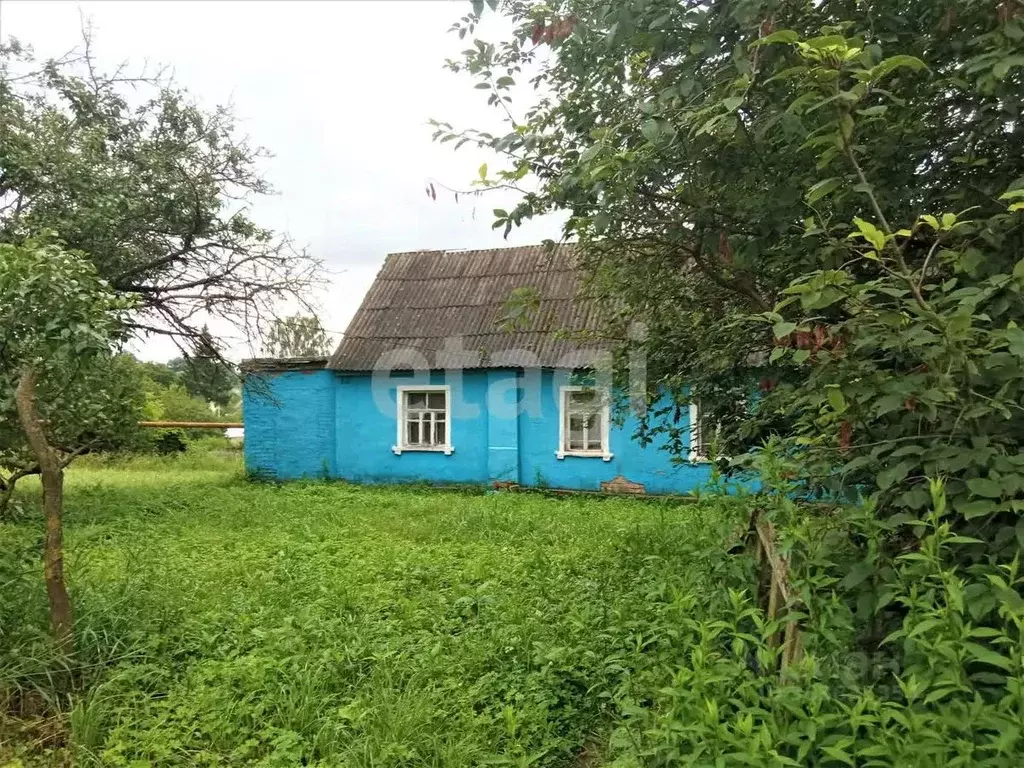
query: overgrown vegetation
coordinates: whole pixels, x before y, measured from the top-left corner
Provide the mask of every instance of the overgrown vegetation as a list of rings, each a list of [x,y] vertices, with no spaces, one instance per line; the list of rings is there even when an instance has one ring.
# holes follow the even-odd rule
[[[138,432],[145,377],[129,357],[117,354],[131,336],[167,335],[192,354],[181,384],[222,407],[229,406],[232,374],[203,320],[211,317],[232,322],[253,338],[266,330],[275,301],[290,297],[304,306],[306,291],[315,283],[319,264],[283,237],[257,225],[248,215],[246,201],[271,189],[254,167],[264,154],[237,134],[229,109],[203,110],[161,73],[126,77],[125,66],[106,74],[97,65],[86,28],[82,47],[57,60],[35,62],[31,50],[15,40],[0,40],[0,386],[0,517],[5,516],[17,481],[36,472],[41,476],[46,514],[45,573],[55,639],[65,650],[74,645],[71,607],[61,576],[61,521],[63,471],[74,457],[88,451],[125,448],[143,442]],[[146,404],[152,413],[160,405],[151,395]]]
[[[125,387],[110,349],[121,333],[123,320],[132,303],[115,295],[87,260],[48,240],[27,240],[19,246],[0,243],[0,398],[0,516],[4,513],[17,480],[35,472],[41,479],[45,527],[43,554],[45,580],[54,639],[63,650],[73,646],[73,613],[63,578],[62,545],[63,474],[72,459],[87,449],[104,448],[135,427],[136,408],[131,387]]]
[[[5,698],[3,732],[22,745],[0,747],[0,757],[124,765],[301,765],[391,766],[572,765],[608,752],[608,732],[626,701],[641,701],[651,693],[632,682],[688,650],[690,625],[728,617],[732,610],[725,584],[743,582],[745,566],[721,547],[741,518],[741,504],[725,499],[691,505],[406,489],[360,488],[337,484],[252,485],[244,481],[236,461],[187,453],[179,458],[142,458],[107,467],[91,457],[68,473],[67,538],[70,585],[77,609],[78,651],[71,657],[56,656],[46,634],[36,565],[37,520],[1,527],[3,598],[0,602],[0,692]]]
[[[577,240],[593,294],[619,312],[607,331],[627,342],[626,324],[641,321],[647,330],[622,347],[624,361],[634,345],[645,354],[648,385],[653,401],[669,392],[683,405],[697,398],[726,455],[739,456],[773,435],[798,439],[807,482],[847,488],[914,489],[915,511],[925,504],[924,476],[940,471],[966,480],[993,467],[970,442],[982,432],[1016,453],[1021,411],[1014,383],[1020,371],[1017,336],[1024,317],[1018,265],[1023,241],[1024,154],[1019,151],[1024,83],[1024,9],[1019,0],[832,0],[828,2],[756,0],[537,3],[531,0],[479,1],[453,28],[468,46],[451,68],[467,74],[504,122],[503,131],[484,133],[438,123],[437,140],[491,148],[499,159],[482,168],[476,189],[523,187],[523,199],[512,211],[495,210],[495,226],[506,229],[549,210],[569,213],[564,235]],[[943,439],[918,448],[946,448],[982,461],[968,469],[912,450],[894,457],[899,477],[883,472],[904,441],[937,433]],[[513,32],[500,41],[473,39],[488,5],[511,20]],[[522,88],[528,75],[542,96]]]
[[[482,187],[514,185],[532,173],[541,183],[513,211],[494,211],[499,228],[554,209],[566,210],[594,291],[625,320],[643,319],[648,335],[631,337],[647,354],[651,394],[700,401],[722,447],[759,475],[760,493],[748,498],[709,497],[694,505],[301,484],[246,485],[232,455],[88,459],[68,492],[71,591],[78,611],[76,638],[54,592],[63,463],[48,454],[45,431],[64,429],[59,397],[39,400],[54,416],[32,414],[33,385],[55,385],[81,349],[107,364],[123,310],[97,272],[201,348],[208,335],[185,322],[214,285],[228,290],[224,313],[231,318],[306,281],[310,264],[285,265],[283,245],[248,222],[218,216],[225,185],[203,185],[205,162],[232,144],[226,115],[203,116],[168,88],[131,120],[112,80],[68,76],[56,65],[31,75],[58,103],[29,99],[5,76],[18,47],[2,49],[0,118],[19,127],[14,182],[0,191],[1,293],[14,324],[4,349],[17,362],[19,419],[45,477],[46,565],[55,644],[45,630],[36,512],[0,528],[0,633],[3,757],[110,764],[420,765],[1019,766],[1024,758],[1024,639],[1022,399],[1024,364],[1024,155],[1020,151],[1024,61],[1024,7],[1019,0],[781,2],[776,0],[511,3],[499,4],[515,23],[514,37],[499,46],[475,40],[460,64],[512,122],[504,137],[439,127],[440,140],[478,141],[513,161]],[[755,505],[777,527],[794,594],[778,621],[764,618],[748,558],[725,551]],[[158,193],[112,206],[97,190],[97,177],[134,179],[150,141],[180,154],[188,178],[156,176]],[[54,166],[122,218],[94,226],[92,203],[39,185],[50,130],[72,124],[81,143]],[[522,68],[549,46],[554,53],[538,74],[541,102],[517,121],[507,96]],[[782,671],[773,636],[794,620],[803,628],[804,657]],[[262,192],[245,145],[233,147],[230,186]],[[86,257],[31,239],[33,228],[60,221]],[[320,330],[303,321],[276,341],[321,343]],[[482,1],[454,29],[471,36],[485,7]],[[154,226],[160,242],[136,242],[138,220]],[[159,384],[192,399],[199,381]],[[528,303],[508,321],[529,323]],[[193,276],[203,290],[180,295]],[[41,311],[58,297],[53,323]]]
[[[233,370],[217,357],[174,358],[167,363],[149,362],[136,362],[135,366],[140,375],[140,385],[145,397],[141,417],[147,421],[240,422],[242,418],[241,405],[241,382]],[[133,444],[124,446],[124,450],[138,452],[154,451],[167,453],[183,449],[211,434],[209,429],[144,429]]]
[[[759,499],[781,530],[803,607],[772,623],[757,604],[750,561],[726,550],[743,526],[753,498],[712,497],[685,505],[627,499],[568,498],[310,483],[279,486],[245,482],[237,458],[189,452],[177,457],[87,458],[68,474],[68,554],[79,629],[76,654],[56,653],[46,634],[41,586],[34,576],[38,527],[33,519],[1,527],[3,599],[0,603],[0,757],[47,765],[75,759],[78,764],[436,766],[648,766],[703,765],[1014,766],[1020,764],[1024,671],[1017,563],[966,574],[956,569],[957,549],[976,545],[951,531],[942,486],[936,482],[915,546],[890,563],[894,573],[872,591],[851,530],[877,545],[886,529],[870,507],[807,511],[785,496]],[[802,621],[806,656],[782,674],[771,638],[789,619]],[[879,598],[898,619],[881,655],[860,641]],[[997,628],[989,618],[993,604],[1004,625]]]
[[[436,139],[491,148],[508,162],[495,174],[482,166],[478,189],[524,186],[520,205],[493,213],[506,232],[530,216],[557,210],[570,212],[564,234],[577,238],[593,296],[620,310],[607,331],[622,340],[621,355],[644,351],[651,400],[669,393],[677,402],[647,415],[665,417],[695,398],[733,465],[757,468],[763,483],[762,503],[786,540],[798,589],[791,615],[808,621],[811,655],[790,684],[758,683],[733,665],[708,665],[703,654],[678,668],[680,704],[666,698],[639,713],[658,733],[638,755],[661,764],[708,758],[752,764],[1015,765],[1020,763],[1023,589],[1018,574],[1024,531],[1024,405],[1024,155],[1020,151],[1024,97],[1024,5],[1019,0],[805,1],[756,0],[535,3],[480,1],[452,29],[471,43],[451,69],[467,72],[508,124],[498,135],[438,124]],[[472,38],[486,6],[511,18],[514,32],[498,44]],[[824,518],[789,500],[808,496],[861,503]],[[528,67],[542,96],[522,111],[510,95]],[[672,419],[662,428],[652,419],[639,438],[660,430],[682,437]],[[696,684],[708,695],[705,717],[688,694]],[[639,319],[647,332],[626,337],[625,324]]]

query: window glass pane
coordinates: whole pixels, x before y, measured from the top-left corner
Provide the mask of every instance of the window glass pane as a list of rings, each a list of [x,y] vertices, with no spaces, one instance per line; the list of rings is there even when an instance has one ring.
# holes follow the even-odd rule
[[[419,444],[420,439],[419,420],[411,420],[407,422],[407,443],[411,445]]]
[[[583,430],[584,424],[584,418],[577,416],[569,416],[569,427],[567,441],[568,441],[567,450],[585,450],[585,446]]]
[[[580,413],[584,414],[598,412],[602,410],[604,403],[601,396],[598,392],[592,390],[581,392],[571,392],[567,393],[567,400],[566,407],[569,413]]]
[[[444,445],[446,441],[446,424],[442,421],[435,422],[435,445]]]
[[[424,408],[426,405],[426,393],[420,392],[406,392],[407,400],[407,408]]]
[[[576,392],[570,392],[569,395],[571,404],[584,407],[592,405],[596,403],[596,392],[592,391],[578,391]]]
[[[427,395],[429,408],[443,410],[445,407],[445,392],[434,392]]]
[[[599,413],[590,415],[587,421],[587,450],[602,450],[602,414]]]

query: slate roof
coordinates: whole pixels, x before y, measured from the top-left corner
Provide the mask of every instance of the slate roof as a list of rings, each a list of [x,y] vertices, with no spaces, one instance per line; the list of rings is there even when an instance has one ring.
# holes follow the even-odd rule
[[[580,276],[575,263],[575,245],[563,244],[552,249],[541,246],[459,251],[424,251],[389,254],[327,367],[338,371],[365,371],[383,367],[395,369],[423,367],[424,361],[430,368],[565,367],[586,365],[605,345],[593,339],[580,343],[555,332],[599,331],[602,323],[597,305],[579,298]],[[539,309],[525,326],[510,332],[497,326],[512,290],[525,287],[534,288],[539,294]],[[462,352],[451,351],[454,338],[459,338]],[[447,353],[444,340],[450,340]]]

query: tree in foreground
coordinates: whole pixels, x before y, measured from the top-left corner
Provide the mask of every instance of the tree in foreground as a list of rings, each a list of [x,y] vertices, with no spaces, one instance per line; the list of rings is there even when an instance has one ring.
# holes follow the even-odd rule
[[[60,646],[70,645],[73,637],[73,615],[63,576],[62,519],[64,469],[77,454],[109,444],[136,427],[139,412],[138,389],[126,376],[111,353],[113,345],[123,332],[123,321],[131,305],[113,292],[88,261],[52,242],[30,238],[21,245],[0,244],[0,399],[0,418],[5,432],[0,467],[9,470],[3,484],[10,489],[19,475],[31,472],[41,475],[46,531],[44,542],[44,572],[54,636]]]
[[[183,350],[205,356],[211,340],[203,326],[214,318],[226,321],[252,340],[265,335],[280,300],[298,301],[302,306],[318,274],[318,262],[288,239],[256,223],[249,209],[254,198],[273,192],[257,168],[267,154],[239,134],[230,108],[204,109],[163,73],[129,75],[124,67],[106,74],[95,59],[88,30],[82,48],[58,60],[35,62],[27,49],[15,41],[0,42],[0,223],[0,241],[18,244],[42,230],[55,230],[68,247],[85,255],[117,294],[136,298],[125,328],[134,335],[158,334],[171,337]]]
[[[698,398],[726,454],[740,456],[775,434],[798,441],[803,479],[836,492],[875,486],[885,500],[920,510],[928,499],[924,476],[951,472],[956,507],[978,500],[966,481],[1010,470],[996,456],[1018,452],[1021,421],[1017,333],[1024,317],[1019,291],[1022,232],[1024,61],[1024,9],[1019,2],[777,2],[769,0],[603,4],[572,0],[551,6],[518,0],[499,5],[514,24],[514,35],[496,44],[476,39],[452,69],[468,72],[506,118],[508,132],[496,135],[437,124],[440,141],[474,142],[505,157],[507,168],[478,183],[483,188],[537,181],[514,209],[496,211],[495,226],[508,228],[530,217],[558,209],[570,212],[564,236],[578,239],[591,293],[622,309],[611,325],[613,334],[633,320],[645,321],[649,394],[673,393],[676,405]],[[528,67],[541,96],[519,117],[510,93]],[[484,3],[454,26],[462,37],[474,33]],[[1010,483],[984,497],[1009,503],[1017,491]]]
[[[265,345],[267,354],[272,357],[311,357],[328,355],[331,351],[331,342],[317,315],[296,314],[291,316],[276,319],[270,328]]]

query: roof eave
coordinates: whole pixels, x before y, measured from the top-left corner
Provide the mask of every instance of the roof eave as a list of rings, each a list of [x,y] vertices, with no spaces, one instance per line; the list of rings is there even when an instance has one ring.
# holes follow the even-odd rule
[[[299,357],[269,358],[254,358],[243,360],[239,369],[244,373],[270,373],[279,372],[324,370],[328,368],[328,356],[301,356]]]

